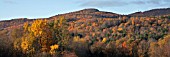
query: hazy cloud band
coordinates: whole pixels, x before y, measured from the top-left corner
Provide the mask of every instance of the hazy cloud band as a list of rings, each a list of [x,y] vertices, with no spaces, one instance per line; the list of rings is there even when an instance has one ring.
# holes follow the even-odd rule
[[[116,0],[89,0],[84,2],[83,2],[79,5],[82,6],[87,6],[100,7],[117,7],[129,5],[133,4],[134,5],[148,5],[161,6],[170,6],[170,0],[140,0],[134,1],[130,0],[126,1],[118,0],[114,1]]]

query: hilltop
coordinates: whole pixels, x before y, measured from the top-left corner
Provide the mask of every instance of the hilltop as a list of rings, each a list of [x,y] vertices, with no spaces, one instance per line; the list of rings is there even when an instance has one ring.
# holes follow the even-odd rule
[[[145,17],[146,16],[157,16],[170,15],[170,8],[162,8],[158,9],[154,9],[142,12],[136,12],[128,15],[133,16],[141,16]]]

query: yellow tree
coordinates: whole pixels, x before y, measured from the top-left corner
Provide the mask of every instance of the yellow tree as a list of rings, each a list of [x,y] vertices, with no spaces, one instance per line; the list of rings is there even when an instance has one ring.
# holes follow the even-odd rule
[[[36,53],[34,51],[50,52],[54,52],[55,54],[54,50],[55,51],[59,48],[60,50],[60,46],[68,46],[65,44],[68,44],[68,40],[69,36],[67,29],[66,20],[62,17],[58,19],[57,19],[54,21],[40,20],[36,20],[32,22],[33,23],[29,25],[29,24],[30,23],[26,22],[23,27],[24,28],[24,32],[23,36],[14,42],[14,46],[16,49],[20,49],[23,53],[30,54]],[[54,48],[51,47],[56,46],[58,47],[54,49]]]
[[[48,20],[35,20],[29,28],[29,30],[30,34],[31,34],[35,37],[38,42],[38,43],[41,47],[41,49],[43,52],[47,52],[49,49],[52,42],[52,38],[51,40],[52,36],[52,30],[51,32],[50,27],[47,21]]]

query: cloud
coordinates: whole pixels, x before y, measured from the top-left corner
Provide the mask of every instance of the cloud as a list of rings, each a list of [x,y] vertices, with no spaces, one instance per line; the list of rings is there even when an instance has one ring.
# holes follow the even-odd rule
[[[170,2],[170,0],[164,0],[162,1],[169,2]]]
[[[162,0],[151,0],[143,1],[137,0],[139,1],[132,1],[131,4],[138,4],[142,5],[140,4],[144,5],[149,4],[154,5],[158,5],[162,4]]]
[[[80,6],[88,6],[101,7],[111,7],[124,6],[128,4],[129,3],[118,1],[104,1],[98,0],[100,1],[96,1],[92,0],[94,1],[88,1],[81,4]]]
[[[130,5],[140,5],[138,6],[143,5],[157,6],[165,6],[169,5],[170,7],[170,2],[169,4],[170,0],[134,0],[136,1],[132,0],[127,0],[129,1],[125,0],[124,1],[122,0],[117,1],[119,0],[114,1],[116,0],[89,0],[84,2],[83,2],[79,5],[82,6],[87,6],[100,7],[118,7]]]
[[[140,5],[144,5],[157,6],[170,6],[170,2],[169,4],[170,0],[149,0],[143,1],[137,0],[139,1],[135,1],[131,2],[131,4]]]
[[[8,4],[16,4],[18,3],[11,0],[3,0],[3,3]]]

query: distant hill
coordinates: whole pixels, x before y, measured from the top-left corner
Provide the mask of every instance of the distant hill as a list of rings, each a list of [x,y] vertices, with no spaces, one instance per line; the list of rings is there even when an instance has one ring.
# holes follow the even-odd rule
[[[117,18],[117,17],[121,15],[119,14],[114,13],[110,12],[100,11],[98,9],[90,8],[89,9],[85,9],[73,12],[62,14],[56,15],[49,18],[49,19],[53,19],[57,17],[63,16],[67,19],[75,19],[88,18]]]
[[[85,18],[116,18],[121,15],[118,14],[109,12],[100,11],[97,9],[91,8],[89,9],[85,9],[78,11],[68,13],[56,15],[48,18],[39,18],[37,19],[42,19],[53,20],[57,18],[62,16],[66,18],[64,19],[69,19],[71,21],[80,19]],[[0,21],[0,29],[3,29],[11,26],[15,26],[16,24],[16,26],[24,23],[25,22],[29,21],[30,23],[32,20],[36,20],[34,19],[21,18],[9,20]]]
[[[142,12],[136,12],[128,15],[133,16],[156,16],[169,15],[170,13],[170,8],[162,8],[160,9],[154,9]]]
[[[134,16],[144,16],[142,17],[147,16],[156,16],[169,15],[170,13],[170,8],[155,9],[147,11],[142,12],[138,12],[127,15],[123,15],[115,13],[103,11],[99,11],[98,9],[92,8],[87,8],[89,9],[78,10],[80,11],[71,12],[63,14],[59,14],[54,16],[52,16],[48,18],[39,18],[37,19],[42,19],[53,20],[57,18],[62,16],[66,18],[64,19],[69,19],[67,20],[72,21],[82,19],[95,19],[102,18],[100,19],[105,18],[117,18],[121,16],[129,16],[127,17]],[[0,30],[8,27],[13,26],[21,25],[25,22],[29,21],[30,23],[32,20],[36,20],[34,19],[20,18],[16,19],[8,20],[4,20],[0,21]]]
[[[30,22],[34,20],[33,19],[21,18],[17,18],[19,19],[6,20],[0,21],[0,30],[1,30],[8,27],[13,26],[17,26],[22,24],[26,22]]]

